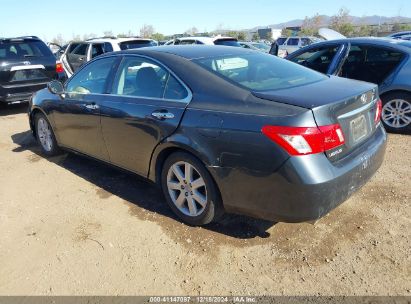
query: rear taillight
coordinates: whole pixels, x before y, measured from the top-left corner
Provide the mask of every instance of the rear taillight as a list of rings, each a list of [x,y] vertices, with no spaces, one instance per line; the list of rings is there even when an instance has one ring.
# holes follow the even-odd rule
[[[333,125],[314,127],[297,127],[275,126],[264,126],[262,129],[262,133],[285,149],[290,155],[303,155],[320,153],[339,147],[345,143],[345,139],[343,133],[338,123]]]
[[[376,104],[376,110],[374,120],[376,125],[377,124],[379,123],[381,119],[382,109],[382,103],[381,99],[378,99],[377,103]]]
[[[63,66],[61,62],[56,62],[56,72],[59,73],[63,73],[64,71],[64,70]]]

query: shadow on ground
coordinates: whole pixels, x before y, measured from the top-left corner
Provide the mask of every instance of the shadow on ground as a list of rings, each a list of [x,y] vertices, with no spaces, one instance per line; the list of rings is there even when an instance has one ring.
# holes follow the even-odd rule
[[[180,225],[179,221],[169,208],[164,198],[160,189],[152,183],[138,176],[118,169],[88,158],[71,153],[61,156],[50,158],[48,160],[79,176],[100,188],[95,194],[101,199],[105,199],[113,195],[117,196],[130,203],[153,213],[159,214],[172,220],[176,224]],[[235,215],[225,215],[223,219],[218,223],[208,225],[203,228],[208,230],[239,239],[267,238],[271,235],[266,231],[276,223]],[[15,152],[31,151],[37,157],[32,157],[30,161],[38,161],[44,157],[41,153],[41,151],[30,131],[26,131],[18,134],[12,135],[13,142],[19,146],[12,151]],[[150,220],[155,221],[161,217],[151,217]]]
[[[2,104],[0,101],[0,117],[5,116],[13,115],[17,114],[26,113],[28,108],[28,103],[24,102],[25,103],[11,104]]]

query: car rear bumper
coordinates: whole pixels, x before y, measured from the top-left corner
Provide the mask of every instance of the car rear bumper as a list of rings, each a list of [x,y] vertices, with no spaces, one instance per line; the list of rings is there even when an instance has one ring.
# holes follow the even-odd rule
[[[33,93],[46,87],[48,82],[42,82],[40,83],[36,83],[20,85],[0,85],[0,102],[9,103],[19,101],[28,101]]]
[[[382,164],[384,158],[386,145],[386,133],[381,125],[366,143],[354,150],[350,155],[332,164],[323,153],[289,158],[275,173],[252,172],[241,169],[214,167],[210,170],[220,188],[225,210],[229,212],[243,214],[268,220],[284,222],[300,222],[316,220],[323,216],[343,202],[370,179]]]

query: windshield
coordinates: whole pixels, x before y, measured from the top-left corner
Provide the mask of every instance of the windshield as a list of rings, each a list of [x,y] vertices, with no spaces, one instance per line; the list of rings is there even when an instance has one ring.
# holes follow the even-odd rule
[[[138,48],[146,47],[157,46],[157,44],[155,41],[151,40],[132,40],[134,41],[129,41],[121,42],[119,45],[121,50],[135,49]]]
[[[39,41],[15,40],[6,40],[4,41],[0,41],[0,59],[22,59],[32,57],[44,57],[53,56],[50,50],[43,42]]]
[[[196,63],[204,67],[210,71],[234,83],[253,91],[266,91],[284,89],[316,82],[327,79],[324,75],[283,59],[278,58],[274,56],[262,53],[256,54],[230,55],[208,58],[203,58],[195,60]]]
[[[283,45],[284,43],[287,39],[286,37],[281,37],[277,39],[276,42],[278,45]]]
[[[253,46],[262,51],[267,52],[270,50],[270,46],[264,43],[252,43]]]
[[[217,39],[219,40],[215,40],[214,43],[216,45],[221,45],[228,46],[241,47],[241,46],[236,39]]]

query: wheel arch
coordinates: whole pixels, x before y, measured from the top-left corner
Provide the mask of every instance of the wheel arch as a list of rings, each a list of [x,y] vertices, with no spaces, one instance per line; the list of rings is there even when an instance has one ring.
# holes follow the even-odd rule
[[[161,181],[161,171],[165,161],[170,155],[176,152],[185,152],[191,154],[204,164],[207,168],[209,164],[207,157],[206,157],[194,149],[187,145],[182,143],[172,142],[166,142],[156,147],[151,158],[148,176],[149,179],[159,185]]]
[[[387,96],[393,94],[407,94],[411,96],[411,87],[408,91],[408,89],[395,89],[387,91],[384,92],[380,94],[381,99],[383,99]]]
[[[36,132],[35,123],[34,119],[37,114],[39,113],[43,114],[48,120],[47,115],[44,111],[44,110],[38,107],[34,107],[30,112],[29,117],[29,122],[31,130],[34,136],[36,136]],[[51,127],[53,128],[53,127],[49,121]],[[53,131],[54,133],[54,130]]]

